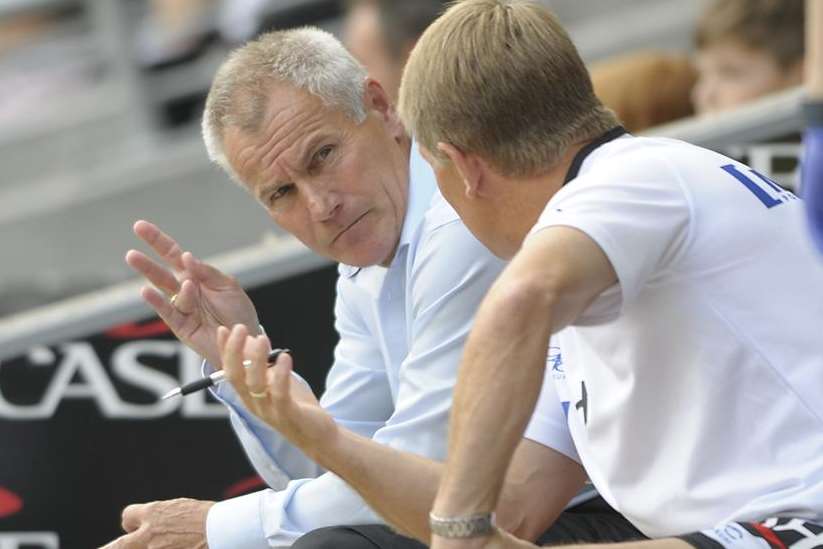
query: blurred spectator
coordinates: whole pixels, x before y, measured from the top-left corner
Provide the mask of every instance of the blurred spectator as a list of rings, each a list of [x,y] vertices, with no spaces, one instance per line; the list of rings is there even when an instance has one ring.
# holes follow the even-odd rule
[[[215,20],[215,0],[150,0],[148,17],[140,25],[136,36],[135,52],[141,65],[146,66],[159,66],[188,60],[195,56],[209,39],[214,36]]]
[[[700,17],[695,36],[699,77],[693,92],[694,108],[699,115],[732,108],[764,95],[801,84],[803,72],[804,42],[804,0],[715,0]]]
[[[82,10],[75,6],[58,6],[53,7],[31,8],[0,17],[0,81],[3,85],[0,89],[0,127],[5,135],[13,135],[19,125],[28,125],[50,109],[57,101],[86,93],[100,78],[101,61],[83,23]]]
[[[616,113],[623,124],[630,131],[635,132],[694,114],[689,94],[697,79],[696,71],[688,56],[657,52],[638,52],[593,64],[590,69],[595,92],[602,102]]]
[[[403,69],[407,59],[418,38],[429,25],[443,11],[445,0],[348,0],[344,28],[344,42],[350,51],[366,68],[369,75],[381,83],[394,102],[396,102]]]

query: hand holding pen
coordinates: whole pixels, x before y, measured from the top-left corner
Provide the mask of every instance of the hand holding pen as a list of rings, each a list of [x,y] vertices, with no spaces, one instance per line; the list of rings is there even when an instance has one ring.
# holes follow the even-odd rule
[[[216,386],[223,382],[226,379],[224,370],[218,370],[207,376],[198,380],[173,389],[161,397],[161,401],[179,395],[183,396],[189,394],[205,389],[209,387]],[[285,353],[291,353],[290,349],[283,349],[278,348],[270,350],[267,360],[267,367],[271,367],[275,365],[280,354]],[[251,366],[251,360],[243,360],[242,365],[247,368]],[[260,395],[251,395],[254,396],[262,396]]]
[[[301,380],[292,374],[292,358],[288,353],[280,353],[273,367],[269,367],[268,360],[271,350],[268,338],[264,336],[250,336],[245,325],[236,325],[230,330],[221,326],[217,331],[217,343],[226,378],[232,385],[246,408],[279,432],[311,457],[316,456],[323,443],[332,440],[337,431],[337,424],[320,405],[309,387]],[[244,361],[250,361],[249,367],[244,366]]]

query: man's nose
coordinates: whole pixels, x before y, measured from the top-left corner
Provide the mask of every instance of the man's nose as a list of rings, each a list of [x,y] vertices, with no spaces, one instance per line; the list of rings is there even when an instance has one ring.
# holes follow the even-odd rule
[[[341,203],[338,194],[332,191],[325,189],[310,189],[307,193],[307,207],[313,221],[321,222],[330,220],[334,217],[341,207]]]

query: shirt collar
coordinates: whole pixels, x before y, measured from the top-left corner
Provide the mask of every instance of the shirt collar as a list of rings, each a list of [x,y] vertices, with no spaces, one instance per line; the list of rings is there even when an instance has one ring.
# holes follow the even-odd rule
[[[410,242],[415,231],[422,221],[436,189],[435,177],[429,164],[421,155],[416,142],[412,142],[410,151],[409,168],[409,178],[407,196],[407,206],[403,225],[398,245],[398,249]]]
[[[407,189],[407,198],[406,209],[402,228],[394,258],[392,260],[391,265],[395,264],[400,256],[405,254],[405,250],[423,219],[436,189],[435,177],[430,166],[420,154],[416,141],[411,143],[409,158],[409,177]],[[341,264],[340,272],[349,278],[355,276],[363,268]]]
[[[574,157],[564,179],[563,185],[565,185],[577,177],[584,161],[595,149],[628,133],[626,129],[622,126],[616,126],[592,141],[579,150]]]

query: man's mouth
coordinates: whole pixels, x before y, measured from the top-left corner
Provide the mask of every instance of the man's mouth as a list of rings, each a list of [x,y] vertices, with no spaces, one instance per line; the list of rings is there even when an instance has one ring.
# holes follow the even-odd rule
[[[350,229],[354,226],[367,215],[371,212],[368,210],[362,214],[355,219],[346,227],[337,234],[332,241],[332,244],[336,243],[337,240]]]

